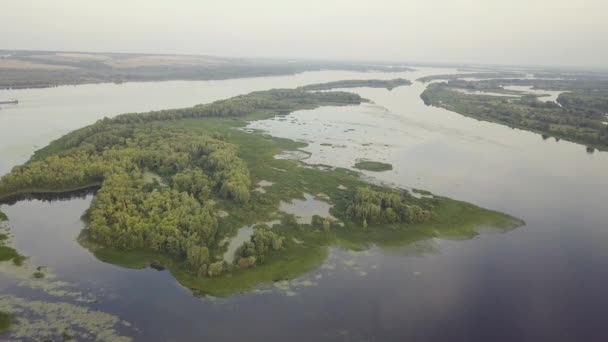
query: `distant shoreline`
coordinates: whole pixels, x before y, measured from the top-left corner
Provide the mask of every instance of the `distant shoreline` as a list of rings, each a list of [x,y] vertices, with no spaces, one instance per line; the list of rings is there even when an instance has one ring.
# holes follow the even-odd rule
[[[401,64],[389,63],[318,61],[294,60],[252,59],[208,56],[184,55],[119,54],[111,53],[91,53],[79,52],[71,53],[47,51],[16,51],[0,50],[0,89],[26,89],[47,88],[66,85],[75,85],[109,83],[174,81],[199,81],[291,75],[304,72],[328,70],[340,70],[360,72],[402,72],[415,70]]]

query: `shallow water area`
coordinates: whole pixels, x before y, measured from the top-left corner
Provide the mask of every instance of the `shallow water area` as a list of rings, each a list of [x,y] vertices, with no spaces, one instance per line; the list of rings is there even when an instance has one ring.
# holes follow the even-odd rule
[[[236,250],[245,242],[249,241],[254,232],[255,227],[259,224],[252,224],[239,228],[236,235],[226,240],[228,244],[226,252],[224,253],[223,260],[230,264],[232,264],[234,260]],[[274,225],[280,223],[280,221],[276,220],[273,221],[262,223],[270,228]]]
[[[517,86],[511,85],[513,86],[504,86],[503,88],[507,90],[520,91],[525,93],[537,95],[539,101],[552,102],[557,103],[557,99],[559,95],[566,91],[557,91],[551,90],[535,89],[531,86]]]
[[[316,197],[310,194],[304,193],[304,200],[298,199],[293,199],[289,202],[281,201],[279,207],[279,211],[296,216],[296,221],[300,224],[310,224],[312,220],[313,216],[317,215],[326,218],[331,217],[329,210],[331,209],[332,205],[324,201],[319,199],[319,196]]]
[[[509,94],[490,92],[478,90],[472,90],[457,88],[453,89],[464,94],[477,95],[485,95],[489,96],[508,97],[515,98],[519,97],[519,95],[513,94]]]

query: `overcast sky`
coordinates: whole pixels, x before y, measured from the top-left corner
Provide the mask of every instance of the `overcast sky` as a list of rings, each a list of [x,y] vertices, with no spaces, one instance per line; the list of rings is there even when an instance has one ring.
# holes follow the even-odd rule
[[[22,49],[203,54],[233,56],[284,57],[415,61],[424,62],[546,65],[566,65],[608,68],[608,0],[212,0],[0,0],[0,49]]]

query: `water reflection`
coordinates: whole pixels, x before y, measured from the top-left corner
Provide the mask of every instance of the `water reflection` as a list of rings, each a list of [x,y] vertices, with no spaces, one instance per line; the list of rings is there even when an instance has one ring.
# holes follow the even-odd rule
[[[305,193],[304,195],[304,200],[294,199],[290,202],[281,201],[279,207],[279,211],[296,216],[296,221],[300,224],[311,224],[313,216],[317,215],[325,218],[332,217],[329,212],[332,207],[332,205],[324,201],[318,199],[313,195]]]
[[[88,196],[96,194],[99,188],[97,187],[91,187],[73,191],[65,192],[47,192],[25,193],[7,197],[1,200],[0,204],[4,204],[11,205],[15,204],[21,201],[27,201],[36,200],[44,202],[65,201],[75,199],[86,199]]]

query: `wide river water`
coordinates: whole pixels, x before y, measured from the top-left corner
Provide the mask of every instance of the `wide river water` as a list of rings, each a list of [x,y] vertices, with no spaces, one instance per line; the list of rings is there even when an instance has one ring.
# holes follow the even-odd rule
[[[374,103],[348,107],[325,107],[252,123],[250,127],[267,130],[270,134],[309,142],[310,162],[351,168],[359,157],[391,163],[394,170],[381,173],[364,172],[374,181],[422,189],[510,214],[526,221],[526,225],[508,233],[486,232],[470,240],[430,240],[388,250],[375,248],[359,253],[338,249],[331,250],[329,258],[315,271],[294,281],[264,286],[254,291],[222,298],[196,297],[165,271],[126,269],[101,262],[75,241],[84,224],[80,220],[93,195],[54,201],[28,200],[0,207],[9,217],[14,246],[29,258],[29,266],[44,265],[56,277],[39,282],[26,279],[30,275],[0,264],[0,305],[16,300],[62,303],[73,310],[83,307],[96,314],[97,329],[108,318],[115,331],[139,341],[312,341],[607,341],[608,333],[604,316],[608,307],[608,153],[588,153],[582,145],[551,139],[543,140],[540,135],[468,118],[446,110],[425,106],[419,96],[426,85],[418,82],[391,90],[363,88],[351,89]],[[452,69],[422,68],[415,72],[395,73],[312,72],[289,76],[197,82],[167,82],[87,85],[37,89],[0,91],[0,98],[17,98],[21,103],[0,109],[0,175],[26,160],[36,149],[72,130],[91,123],[104,116],[166,108],[184,107],[258,90],[340,80],[403,77],[412,80],[425,75],[452,73]],[[57,325],[65,324],[66,317],[37,309],[28,330],[19,333],[37,338],[36,320]]]

